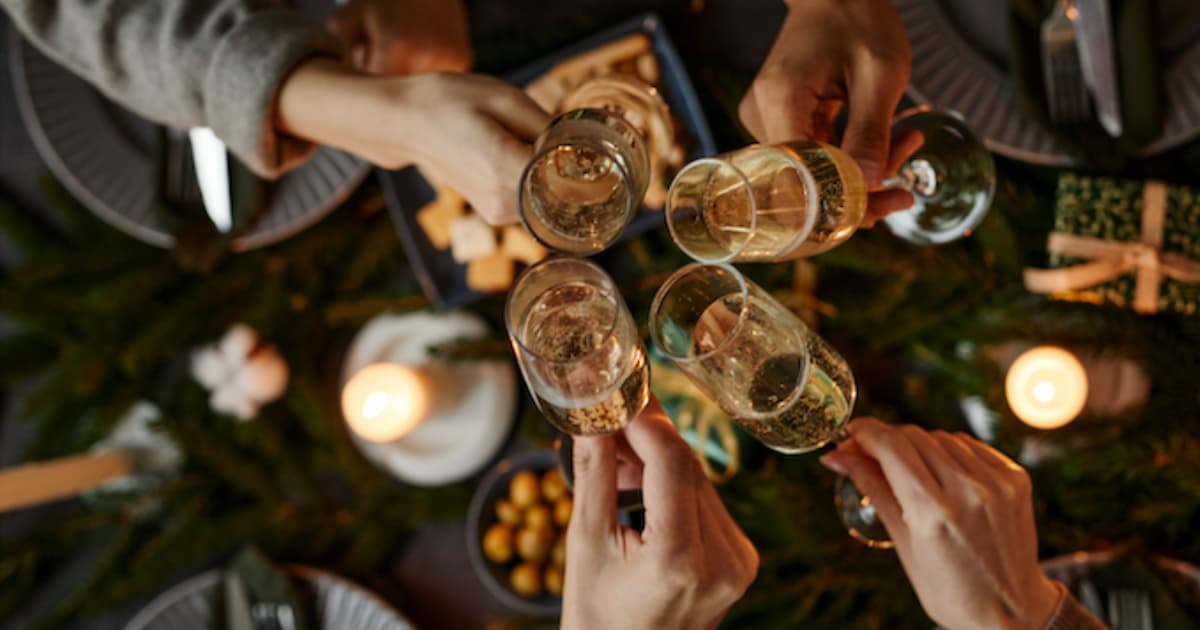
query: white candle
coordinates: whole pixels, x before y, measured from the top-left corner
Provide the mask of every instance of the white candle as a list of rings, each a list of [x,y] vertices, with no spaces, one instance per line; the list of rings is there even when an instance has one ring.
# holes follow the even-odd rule
[[[428,416],[432,400],[430,385],[422,373],[412,367],[390,363],[374,363],[361,369],[343,387],[341,399],[343,413],[350,428],[354,433],[368,441],[381,443],[393,441],[411,432]]]
[[[1085,406],[1088,394],[1088,384],[1085,370],[1079,360],[1071,353],[1061,348],[1049,346],[1040,346],[1029,350],[1019,356],[1009,369],[1005,381],[1006,398],[1015,415],[1030,426],[1041,429],[1053,429],[1066,425],[1077,417]]]

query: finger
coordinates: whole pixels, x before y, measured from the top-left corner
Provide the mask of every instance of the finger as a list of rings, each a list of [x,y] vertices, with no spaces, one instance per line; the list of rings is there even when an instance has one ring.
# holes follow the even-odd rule
[[[892,116],[905,87],[896,73],[890,72],[872,59],[862,61],[852,70],[848,78],[849,88],[849,111],[846,130],[841,147],[859,164],[869,187],[875,187],[881,184],[888,162]]]
[[[573,447],[574,494],[574,510],[570,525],[572,529],[577,528],[585,538],[594,540],[618,531],[617,508],[616,462],[616,449],[612,436],[575,437]]]
[[[890,141],[888,165],[885,175],[889,176],[896,173],[924,144],[924,135],[920,130],[910,129],[901,132],[893,136]]]
[[[862,418],[851,422],[848,426],[850,432],[865,454],[877,461],[896,498],[904,511],[917,511],[933,502],[944,501],[944,494],[940,484],[929,469],[920,453],[902,431],[871,418]]]
[[[931,434],[939,443],[949,456],[955,460],[960,469],[968,473],[979,470],[986,465],[970,448],[966,443],[958,438],[943,431],[936,431]]]
[[[629,444],[625,434],[621,432],[614,435],[617,449],[617,469],[618,489],[622,490],[635,489],[640,489],[643,475],[643,463]]]
[[[981,461],[994,468],[1009,471],[1020,471],[1024,469],[1021,466],[1005,455],[991,446],[975,438],[963,434],[960,438],[964,444],[970,448]]]
[[[838,450],[825,454],[820,461],[829,468],[849,478],[862,495],[870,500],[880,520],[887,530],[891,539],[898,544],[902,541],[907,541],[909,536],[907,526],[904,520],[902,507],[878,462],[866,455]]]
[[[498,88],[488,101],[489,111],[497,121],[517,137],[531,143],[548,127],[551,116],[522,91],[508,84],[497,81]]]
[[[814,90],[791,79],[774,76],[759,76],[739,107],[739,115],[747,129],[759,142],[772,143],[814,139],[814,127],[818,126],[829,135],[828,122],[820,108],[821,101]],[[814,125],[814,121],[820,121],[820,125]]]
[[[902,425],[900,429],[905,438],[911,442],[919,455],[942,488],[948,488],[955,480],[964,475],[965,471],[934,436],[932,432],[923,429],[914,425]]]
[[[326,29],[344,44],[348,46],[364,41],[366,37],[366,32],[360,9],[356,5],[352,4],[341,8],[337,13],[326,22]]]
[[[685,548],[700,542],[698,496],[701,481],[707,484],[691,451],[656,402],[623,430],[631,447],[643,463],[643,499],[646,510],[646,526],[643,533],[643,540],[661,537],[667,544]]]
[[[868,202],[868,207],[861,225],[867,228],[873,227],[881,220],[892,213],[907,210],[914,206],[915,200],[912,194],[905,190],[895,189],[883,189],[878,191],[869,193]]]

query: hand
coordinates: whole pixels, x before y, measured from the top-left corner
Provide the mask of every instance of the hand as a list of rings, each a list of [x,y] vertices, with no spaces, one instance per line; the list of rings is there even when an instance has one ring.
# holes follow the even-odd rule
[[[616,516],[618,439],[613,436],[576,438],[574,448],[575,510],[568,531],[562,628],[569,630],[602,628],[643,629],[712,629],[752,583],[758,568],[758,553],[730,517],[687,444],[680,437],[656,402],[623,431],[629,446],[643,464],[642,486],[646,525],[642,534],[620,526]]]
[[[894,172],[922,143],[919,133],[904,134],[893,142],[890,136],[891,118],[907,84],[911,68],[911,54],[904,26],[889,0],[788,0],[789,13],[769,54],[739,108],[741,121],[758,141],[772,144],[805,139],[834,144],[833,120],[844,103],[849,102],[848,122],[841,146],[859,165],[872,192],[863,225],[869,227],[891,212],[911,207],[914,199],[904,190],[877,190],[885,177]]]
[[[351,52],[352,61],[356,67],[373,74],[386,75],[408,75],[429,72],[467,72],[472,65],[473,55],[469,40],[466,13],[462,0],[349,0],[328,23],[329,30],[343,42]]]
[[[318,59],[302,64],[285,82],[279,97],[279,128],[289,134],[349,151],[384,168],[394,169],[416,162],[429,175],[460,193],[483,218],[494,225],[517,222],[516,191],[523,170],[532,154],[531,142],[548,126],[549,116],[520,90],[493,77],[434,73],[402,78],[367,77],[329,60]]]
[[[828,468],[848,476],[874,504],[926,613],[940,625],[950,629],[1044,629],[1059,604],[1060,589],[1043,574],[1038,564],[1030,479],[1022,468],[992,448],[968,436],[940,431],[928,432],[911,425],[890,426],[870,418],[856,420],[849,425],[851,438],[820,459]]]

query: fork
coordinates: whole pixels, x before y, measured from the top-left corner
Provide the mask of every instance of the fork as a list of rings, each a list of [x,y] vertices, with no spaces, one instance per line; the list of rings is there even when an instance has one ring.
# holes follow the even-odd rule
[[[251,608],[251,615],[255,623],[257,630],[295,630],[294,614],[291,606],[286,604],[255,603]]]
[[[1149,594],[1144,591],[1138,591],[1126,589],[1117,589],[1108,593],[1109,611],[1108,618],[1114,630],[1153,630],[1153,615],[1152,606]]]
[[[1041,39],[1044,83],[1051,121],[1060,124],[1077,123],[1087,119],[1091,113],[1089,95],[1082,71],[1075,25],[1077,14],[1074,0],[1058,0],[1053,11],[1041,25]]]

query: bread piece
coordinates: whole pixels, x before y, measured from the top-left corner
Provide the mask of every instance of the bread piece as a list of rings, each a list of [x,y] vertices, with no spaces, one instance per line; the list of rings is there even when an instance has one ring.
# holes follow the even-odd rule
[[[462,264],[491,255],[496,251],[496,241],[493,229],[478,215],[473,214],[453,220],[450,227],[451,252],[455,261]]]
[[[622,60],[638,57],[650,50],[650,40],[644,33],[635,33],[573,57],[557,64],[549,70],[547,74],[558,78],[567,85],[574,85],[590,76],[607,71]]]
[[[545,258],[548,254],[548,250],[544,247],[520,225],[508,225],[502,229],[500,251],[518,261],[531,265]]]
[[[467,265],[466,280],[468,287],[478,292],[493,292],[507,290],[513,282],[515,264],[512,258],[503,252],[498,251],[490,255],[473,260]]]
[[[443,250],[451,246],[451,231],[450,227],[453,222],[464,215],[464,205],[462,199],[456,195],[452,198],[439,197],[424,206],[417,212],[416,217],[418,223],[435,249]]]

